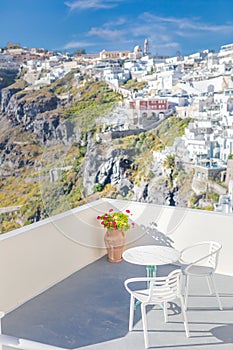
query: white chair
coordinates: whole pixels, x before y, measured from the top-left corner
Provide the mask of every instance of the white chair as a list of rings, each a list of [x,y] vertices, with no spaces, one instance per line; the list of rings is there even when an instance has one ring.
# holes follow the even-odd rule
[[[217,267],[219,255],[220,251],[222,247],[220,243],[212,241],[202,241],[204,242],[199,242],[191,246],[186,247],[181,251],[181,255],[180,262],[186,265],[183,269],[184,279],[184,285],[185,309],[187,309],[188,298],[190,279],[190,277],[206,277],[209,290],[211,295],[214,292],[216,296],[220,310],[222,310],[222,307],[218,292],[217,291],[214,279],[214,273]]]
[[[168,276],[164,277],[149,277],[133,278],[127,279],[124,283],[126,290],[131,294],[130,303],[129,327],[129,331],[132,331],[133,327],[134,315],[135,303],[135,299],[139,301],[141,305],[142,320],[144,336],[145,348],[148,348],[148,334],[147,329],[146,306],[149,305],[163,305],[163,307],[165,322],[168,320],[167,315],[167,302],[172,301],[176,299],[180,299],[181,308],[183,315],[186,336],[189,337],[188,321],[186,316],[184,302],[183,297],[181,291],[181,283],[182,271],[178,269],[171,272]],[[129,286],[130,283],[146,282],[149,287],[147,289],[133,290]]]

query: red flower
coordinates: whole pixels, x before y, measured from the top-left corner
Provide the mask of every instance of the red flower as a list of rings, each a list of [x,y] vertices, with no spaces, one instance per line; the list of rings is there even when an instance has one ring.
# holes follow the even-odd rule
[[[100,215],[97,216],[97,220],[100,220],[101,225],[105,228],[112,230],[114,230],[119,229],[124,231],[125,232],[131,228],[129,227],[133,227],[134,225],[129,222],[129,213],[131,216],[130,210],[125,210],[125,213],[117,212],[116,212],[111,208],[107,212],[100,216]]]

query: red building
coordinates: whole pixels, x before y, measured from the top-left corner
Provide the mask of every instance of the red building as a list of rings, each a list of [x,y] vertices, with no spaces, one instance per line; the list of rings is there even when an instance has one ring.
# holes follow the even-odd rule
[[[157,99],[155,100],[140,100],[130,101],[129,104],[130,109],[146,110],[150,111],[155,111],[168,110],[168,103],[166,99]]]
[[[128,114],[130,121],[131,124],[136,125],[140,127],[144,127],[150,124],[157,122],[162,118],[164,118],[165,110],[166,112],[169,108],[167,99],[160,98],[158,99],[150,100],[152,99],[144,100],[139,100],[129,101],[129,107]]]

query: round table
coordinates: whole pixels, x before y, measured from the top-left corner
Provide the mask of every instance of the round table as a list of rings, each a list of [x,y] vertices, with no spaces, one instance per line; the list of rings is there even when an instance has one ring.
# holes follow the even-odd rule
[[[153,245],[148,245],[144,246],[139,246],[128,249],[124,251],[122,256],[124,260],[130,263],[141,265],[145,265],[147,268],[147,277],[154,277],[156,274],[156,265],[162,265],[172,263],[178,261],[180,256],[180,252],[172,247]]]

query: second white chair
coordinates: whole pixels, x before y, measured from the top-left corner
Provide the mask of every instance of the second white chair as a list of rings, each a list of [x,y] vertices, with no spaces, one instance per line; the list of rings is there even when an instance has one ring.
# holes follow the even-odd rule
[[[181,252],[181,256],[180,261],[184,266],[183,271],[185,278],[185,293],[184,291],[185,298],[185,309],[187,309],[189,291],[190,277],[206,277],[208,286],[210,293],[214,292],[216,296],[220,310],[222,310],[222,307],[218,292],[215,283],[214,277],[214,273],[217,267],[219,256],[220,251],[222,247],[220,243],[213,241],[203,241],[195,244],[191,246],[184,248]]]
[[[146,311],[146,305],[163,305],[164,316],[166,323],[168,319],[167,316],[167,302],[179,299],[183,316],[186,336],[189,337],[188,321],[186,316],[184,302],[183,297],[181,293],[181,281],[182,273],[180,269],[177,269],[173,271],[166,277],[153,277],[131,278],[126,280],[124,284],[126,289],[131,295],[130,302],[129,329],[131,332],[133,328],[134,315],[135,303],[135,299],[141,303],[141,308],[142,320],[144,336],[145,348],[148,348],[149,344],[148,341],[148,337]],[[146,282],[149,287],[148,289],[132,290],[129,286],[130,283]]]

